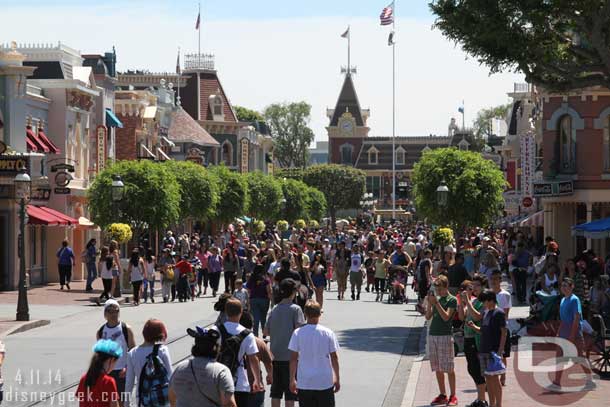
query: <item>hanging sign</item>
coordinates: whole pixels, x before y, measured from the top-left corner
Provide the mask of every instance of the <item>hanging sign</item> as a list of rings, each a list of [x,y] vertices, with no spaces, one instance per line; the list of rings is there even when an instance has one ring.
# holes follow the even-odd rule
[[[99,125],[96,130],[96,135],[97,167],[97,173],[99,173],[105,169],[106,157],[106,150],[107,130],[105,126]]]
[[[240,143],[241,143],[241,161],[240,172],[245,173],[247,173],[249,169],[249,142],[247,138],[243,138]]]

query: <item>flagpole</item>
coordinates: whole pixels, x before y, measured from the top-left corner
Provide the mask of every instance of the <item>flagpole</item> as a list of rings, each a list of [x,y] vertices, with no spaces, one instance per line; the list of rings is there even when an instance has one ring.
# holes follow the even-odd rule
[[[181,105],[180,100],[180,82],[181,76],[180,57],[180,47],[178,47],[178,62],[177,66],[178,72],[178,77],[177,92],[176,107],[178,107]]]
[[[348,59],[347,72],[349,76],[351,73],[351,29],[350,31],[351,27],[352,26],[348,25]]]
[[[396,71],[395,54],[396,56],[395,47],[396,41],[393,41],[392,46],[393,53],[392,60],[393,71],[392,76],[393,85],[392,88],[392,102],[393,106],[392,115],[392,218],[396,220],[396,156],[395,152],[396,120]],[[393,3],[393,25],[394,35],[396,35],[395,30],[396,13],[395,0]]]
[[[199,23],[198,32],[198,68],[202,67],[201,66],[201,2],[199,2],[199,10],[198,19]]]
[[[462,128],[464,132],[465,130],[465,103],[463,99],[462,108],[462,113],[463,121],[462,119],[463,124]]]

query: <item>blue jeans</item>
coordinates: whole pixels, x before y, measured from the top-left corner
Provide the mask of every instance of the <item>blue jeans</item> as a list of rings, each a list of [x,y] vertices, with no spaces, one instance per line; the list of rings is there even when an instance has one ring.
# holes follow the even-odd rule
[[[92,290],[92,285],[93,281],[97,278],[97,271],[96,264],[94,263],[87,263],[86,266],[87,271],[86,290]]]
[[[154,301],[154,292],[155,294],[154,288],[155,282],[154,280],[150,281],[151,280],[144,279],[143,282],[143,297],[145,302],[147,301],[148,297],[148,289],[150,289],[150,295],[151,301]]]
[[[266,318],[270,303],[269,299],[265,298],[251,298],[250,301],[251,305],[254,325],[253,326],[253,332],[255,336],[258,336],[259,328],[259,323],[262,331],[265,328]]]

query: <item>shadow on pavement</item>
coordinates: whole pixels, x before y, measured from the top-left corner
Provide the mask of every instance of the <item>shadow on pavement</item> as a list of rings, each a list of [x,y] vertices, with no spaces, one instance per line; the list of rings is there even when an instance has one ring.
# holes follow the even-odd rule
[[[405,342],[409,328],[402,326],[396,326],[394,327],[364,328],[343,330],[338,335],[338,339],[341,347],[347,349],[358,351],[391,353],[398,354],[402,354],[404,349]]]

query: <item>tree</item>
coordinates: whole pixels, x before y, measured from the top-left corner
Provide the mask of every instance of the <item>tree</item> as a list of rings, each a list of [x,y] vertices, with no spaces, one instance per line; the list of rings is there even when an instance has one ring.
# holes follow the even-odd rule
[[[266,220],[275,220],[280,210],[283,198],[282,187],[279,181],[272,176],[266,175],[258,171],[249,173],[246,176],[249,197],[248,214],[254,218]]]
[[[443,148],[427,152],[414,167],[413,180],[416,206],[419,213],[428,218],[430,223],[455,226],[454,229],[471,226],[487,226],[500,211],[504,203],[503,194],[506,184],[503,174],[492,161],[483,158],[479,153],[468,151],[461,151],[455,148]],[[446,182],[449,192],[447,205],[443,209],[438,205],[436,189],[442,181]]]
[[[309,191],[310,187],[308,185],[301,181],[290,179],[286,179],[281,182],[282,187],[283,197],[285,200],[282,216],[290,223],[294,222],[297,218],[306,218],[308,214],[309,205]]]
[[[237,117],[240,122],[260,122],[264,121],[263,116],[257,111],[240,106],[233,106],[236,113]]]
[[[333,228],[335,227],[336,215],[337,210],[342,209],[357,208],[365,190],[366,180],[366,175],[363,171],[347,166],[332,164],[324,164],[309,167],[305,170],[303,176],[305,183],[316,188],[324,194],[332,222]]]
[[[142,231],[148,228],[153,229],[163,229],[178,220],[180,212],[180,187],[173,172],[161,164],[144,160],[142,161],[120,161],[98,174],[88,191],[89,204],[94,222],[104,228],[112,223],[119,222],[126,223],[137,230]],[[124,187],[123,199],[115,204],[112,199],[112,178],[117,175],[121,177]]]
[[[437,18],[435,24],[446,37],[460,44],[465,51],[490,68],[492,73],[509,69],[522,71],[528,81],[555,91],[564,91],[598,85],[610,88],[610,37],[606,28],[610,25],[610,1],[557,0],[539,1],[435,0],[429,4]]]
[[[197,220],[205,220],[210,219],[216,215],[216,209],[219,199],[219,188],[215,178],[209,174],[205,167],[192,162],[171,160],[163,163],[171,172],[177,175],[177,180],[180,186],[180,219],[184,220],[188,218],[193,218]]]
[[[311,106],[305,102],[297,102],[288,104],[284,103],[280,104],[273,104],[267,107],[263,114],[266,121],[271,130],[271,133],[274,140],[274,156],[278,161],[281,167],[299,167],[303,168],[308,164],[309,156],[308,148],[314,139],[314,133],[308,126],[311,110]]]
[[[248,203],[248,186],[245,178],[242,174],[230,171],[226,166],[222,165],[208,167],[208,171],[215,177],[219,187],[219,200],[217,208],[217,218],[222,222],[231,222],[235,218],[243,215],[246,211]]]
[[[475,137],[481,139],[487,139],[493,135],[492,126],[492,121],[495,119],[500,119],[505,120],[512,106],[509,104],[498,106],[480,110],[477,114],[473,127]]]
[[[319,221],[326,216],[327,210],[327,204],[326,199],[323,193],[316,188],[312,187],[308,187],[307,192],[308,219],[313,220]]]

